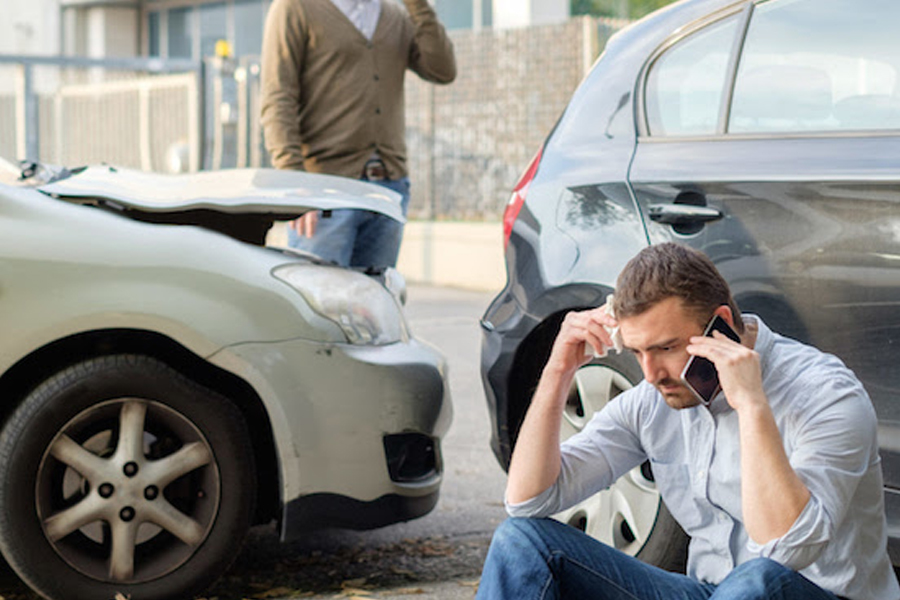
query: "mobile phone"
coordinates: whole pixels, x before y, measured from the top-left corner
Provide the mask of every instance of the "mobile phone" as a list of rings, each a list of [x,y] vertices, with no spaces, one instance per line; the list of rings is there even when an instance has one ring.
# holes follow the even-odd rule
[[[680,375],[682,381],[705,406],[709,404],[721,388],[717,371],[714,364],[706,358],[698,356],[691,356]],[[712,337],[714,331],[719,331],[735,342],[740,343],[740,337],[720,315],[715,315],[706,326],[703,336]]]

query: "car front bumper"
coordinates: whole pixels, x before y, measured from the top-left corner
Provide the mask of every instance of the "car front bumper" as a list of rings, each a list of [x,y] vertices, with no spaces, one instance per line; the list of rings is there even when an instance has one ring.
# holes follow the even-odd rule
[[[371,528],[418,517],[430,511],[436,503],[443,471],[439,445],[453,418],[445,360],[435,349],[417,340],[380,346],[359,346],[292,340],[275,343],[247,343],[225,348],[209,360],[242,378],[255,389],[267,410],[278,457],[283,511],[282,538],[289,539],[308,529],[327,527]]]

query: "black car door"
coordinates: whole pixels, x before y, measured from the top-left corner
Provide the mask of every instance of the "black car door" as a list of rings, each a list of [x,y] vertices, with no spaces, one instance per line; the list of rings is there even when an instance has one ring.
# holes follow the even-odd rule
[[[889,0],[829,0],[772,0],[758,3],[673,40],[648,63],[638,126],[641,133],[630,172],[631,189],[643,212],[650,241],[676,240],[702,249],[714,259],[731,284],[742,310],[759,314],[774,330],[809,342],[842,358],[862,379],[877,408],[886,486],[900,489],[900,40],[893,25],[900,21],[900,3]],[[889,513],[896,496],[888,493]]]

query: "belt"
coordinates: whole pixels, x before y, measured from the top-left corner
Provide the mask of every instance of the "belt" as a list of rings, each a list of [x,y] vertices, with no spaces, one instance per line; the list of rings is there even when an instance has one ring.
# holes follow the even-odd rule
[[[362,178],[369,181],[380,181],[388,179],[388,175],[386,167],[384,163],[381,159],[371,159],[366,162],[363,169]]]

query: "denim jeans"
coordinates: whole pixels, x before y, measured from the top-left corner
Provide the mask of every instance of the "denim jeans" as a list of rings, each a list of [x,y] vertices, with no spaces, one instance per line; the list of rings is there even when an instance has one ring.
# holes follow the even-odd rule
[[[292,228],[288,228],[288,243],[291,247],[316,254],[326,260],[332,261],[342,266],[367,267],[396,266],[403,232],[403,224],[379,213],[364,210],[343,209],[331,211],[331,216],[327,218],[319,218],[315,233],[312,238],[307,238],[296,233]],[[402,194],[402,210],[405,217],[407,213],[410,195],[410,182],[408,177],[396,180],[385,180],[374,182]]]
[[[477,596],[478,600],[542,600],[547,599],[600,600],[837,600],[836,596],[820,588],[796,572],[768,559],[758,558],[738,566],[718,585],[703,583],[681,574],[671,573],[639,561],[590,537],[573,527],[548,519],[511,518],[504,522],[495,532],[485,563]]]

